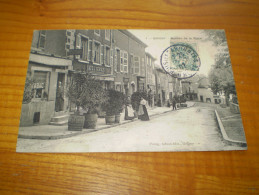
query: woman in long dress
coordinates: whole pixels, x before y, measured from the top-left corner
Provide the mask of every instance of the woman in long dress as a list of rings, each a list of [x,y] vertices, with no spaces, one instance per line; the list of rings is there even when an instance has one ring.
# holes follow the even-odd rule
[[[124,120],[132,120],[136,117],[134,117],[134,112],[131,105],[130,96],[128,96],[125,107],[125,115]]]
[[[149,119],[149,117],[146,106],[147,101],[143,98],[141,98],[139,108],[139,114],[138,112],[139,118],[143,121],[148,121]]]

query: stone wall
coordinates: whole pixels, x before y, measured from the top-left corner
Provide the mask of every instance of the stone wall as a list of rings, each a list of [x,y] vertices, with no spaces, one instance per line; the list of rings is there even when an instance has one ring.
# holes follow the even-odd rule
[[[40,119],[38,124],[43,125],[48,125],[51,119],[54,114],[55,105],[55,101],[33,101],[27,104],[22,104],[22,109],[21,113],[20,126],[29,126],[34,125],[33,121],[34,115],[36,112],[40,112]]]

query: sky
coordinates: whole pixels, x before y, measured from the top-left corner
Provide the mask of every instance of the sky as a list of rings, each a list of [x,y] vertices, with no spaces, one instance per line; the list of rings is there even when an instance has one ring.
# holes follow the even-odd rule
[[[212,65],[214,64],[215,55],[217,52],[217,48],[213,44],[213,42],[209,41],[204,41],[205,37],[202,30],[128,30],[142,41],[148,45],[146,51],[156,58],[156,64],[161,67],[160,62],[160,58],[163,51],[170,46],[170,39],[175,40],[179,42],[187,41],[191,43],[197,43],[196,51],[200,57],[201,63],[199,73],[202,74],[208,75]]]

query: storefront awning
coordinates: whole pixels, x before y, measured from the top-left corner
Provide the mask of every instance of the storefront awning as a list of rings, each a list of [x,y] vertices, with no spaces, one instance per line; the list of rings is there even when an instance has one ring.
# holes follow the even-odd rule
[[[33,62],[46,65],[51,66],[72,66],[72,60],[68,59],[61,58],[57,57],[48,56],[36,54],[32,54],[31,52],[29,59],[30,62]]]

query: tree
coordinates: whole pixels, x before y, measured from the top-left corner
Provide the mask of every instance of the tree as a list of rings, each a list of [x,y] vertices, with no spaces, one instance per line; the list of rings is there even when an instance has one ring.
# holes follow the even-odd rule
[[[23,98],[23,103],[26,103],[24,104],[31,102],[31,101],[33,97],[34,90],[33,89],[35,82],[32,78],[27,77],[26,79],[24,91]]]
[[[108,96],[107,97],[107,92],[103,89],[101,83],[93,79],[90,75],[81,73],[74,73],[72,76],[72,80],[68,86],[67,93],[67,95],[70,101],[75,104],[77,108],[77,112],[79,112],[79,108],[81,107],[88,110],[88,113],[96,112],[96,108],[107,100]]]
[[[121,113],[125,104],[125,95],[121,92],[117,91],[113,89],[109,89],[107,92],[108,96],[108,98],[106,102],[104,102],[102,106],[104,110],[105,111],[107,116],[110,116],[115,115]]]
[[[222,92],[224,92],[225,95],[227,100],[228,100],[230,94],[236,94],[235,84],[234,81],[232,69],[231,62],[228,50],[226,38],[225,33],[223,30],[206,30],[204,32],[207,37],[205,40],[214,42],[214,45],[218,47],[218,54],[217,54],[215,59],[215,63],[211,70],[209,74],[209,79],[211,86],[212,91],[216,94]]]

